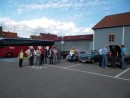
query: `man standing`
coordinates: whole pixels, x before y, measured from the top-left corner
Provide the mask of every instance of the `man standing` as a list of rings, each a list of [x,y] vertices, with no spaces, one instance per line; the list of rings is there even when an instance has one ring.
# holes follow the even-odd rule
[[[41,47],[40,51],[41,49],[41,56],[40,59],[41,57],[40,64],[41,65],[45,63],[45,50],[46,50],[44,46],[42,47]]]
[[[121,45],[121,58],[122,64],[121,68],[124,69],[126,69],[126,65],[127,67],[126,63],[125,58],[127,58],[127,50],[124,45]]]
[[[102,49],[103,48],[99,49],[99,65],[101,68],[102,64]]]
[[[46,46],[45,53],[45,63],[46,65],[48,60],[46,59],[48,59],[49,51],[49,46]]]
[[[116,45],[113,45],[111,50],[110,55],[111,63],[113,68],[116,68],[116,60],[118,56],[118,52],[115,46]]]
[[[54,64],[57,64],[58,60],[57,62],[57,49],[54,45],[52,48],[53,54],[53,60]]]
[[[33,67],[34,60],[35,52],[34,48],[31,48],[29,56],[30,62],[31,67]]]
[[[35,53],[36,57],[36,69],[37,69],[39,65],[40,67],[40,65],[41,61],[40,63],[41,57],[40,59],[41,53],[41,52],[38,46],[37,49]]]
[[[49,50],[49,55],[48,53],[49,59],[50,64],[53,64],[54,63],[53,59],[54,55],[52,48],[52,46]]]
[[[29,45],[29,49],[26,50],[25,53],[27,55],[28,61],[28,66],[30,66],[30,57],[31,47]]]
[[[108,57],[107,56],[108,52],[106,44],[102,49],[102,66],[103,68],[107,67],[108,62],[107,61]]]

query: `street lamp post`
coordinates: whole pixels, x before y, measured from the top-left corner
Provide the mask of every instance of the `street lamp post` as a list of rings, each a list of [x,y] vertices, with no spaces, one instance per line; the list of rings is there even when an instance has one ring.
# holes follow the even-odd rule
[[[61,40],[62,48],[62,52],[63,50],[63,46],[64,42],[63,39],[63,35],[62,37],[62,42]]]

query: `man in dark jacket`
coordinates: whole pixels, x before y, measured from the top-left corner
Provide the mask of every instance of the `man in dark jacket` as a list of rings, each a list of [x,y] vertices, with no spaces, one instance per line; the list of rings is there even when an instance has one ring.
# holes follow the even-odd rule
[[[116,66],[116,60],[118,56],[118,52],[115,46],[116,45],[113,45],[110,53],[111,63],[113,68],[117,67]]]

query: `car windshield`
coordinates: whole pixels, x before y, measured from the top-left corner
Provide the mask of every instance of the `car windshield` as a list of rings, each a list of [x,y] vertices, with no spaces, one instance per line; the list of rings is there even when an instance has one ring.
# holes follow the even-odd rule
[[[88,55],[96,55],[97,52],[95,51],[89,51],[84,54]]]
[[[88,52],[81,54],[81,56],[91,56],[93,54],[91,52]]]
[[[93,54],[91,53],[93,52],[87,52],[84,54],[89,55]]]
[[[94,50],[96,51],[88,51],[80,55],[85,56],[89,56],[98,55],[98,51]]]

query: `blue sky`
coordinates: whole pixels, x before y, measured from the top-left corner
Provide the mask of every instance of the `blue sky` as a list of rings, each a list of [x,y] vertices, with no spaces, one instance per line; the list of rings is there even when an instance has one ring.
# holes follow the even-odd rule
[[[8,31],[17,32],[20,37],[30,37],[31,34],[39,35],[39,33],[49,33],[56,34],[59,36],[76,35],[93,34],[93,30],[91,28],[104,17],[108,15],[117,14],[126,12],[130,12],[130,0],[0,0],[0,25],[4,27],[3,28],[4,31]]]

